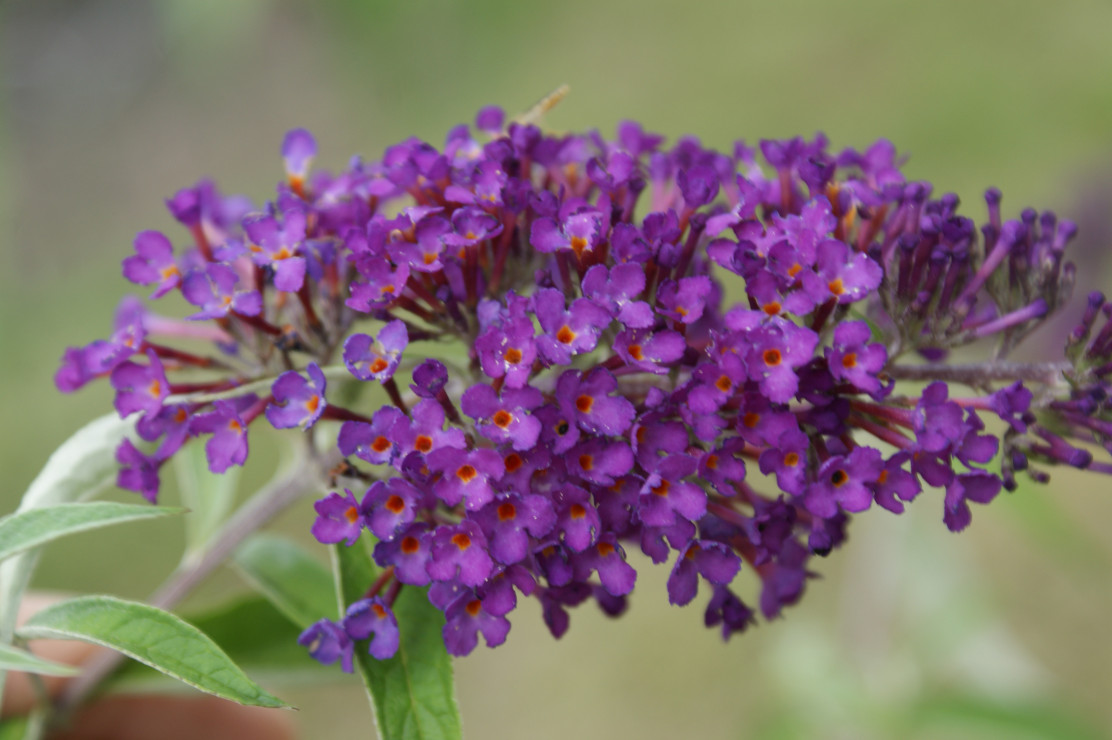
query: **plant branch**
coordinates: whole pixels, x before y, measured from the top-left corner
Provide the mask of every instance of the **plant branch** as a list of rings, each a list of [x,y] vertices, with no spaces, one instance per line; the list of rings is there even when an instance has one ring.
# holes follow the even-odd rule
[[[1000,361],[976,364],[945,364],[897,365],[886,368],[888,375],[899,380],[909,380],[926,381],[938,380],[962,383],[972,387],[983,387],[987,382],[1020,380],[1052,385],[1057,385],[1063,381],[1065,372],[1073,368],[1069,362],[1023,363]]]

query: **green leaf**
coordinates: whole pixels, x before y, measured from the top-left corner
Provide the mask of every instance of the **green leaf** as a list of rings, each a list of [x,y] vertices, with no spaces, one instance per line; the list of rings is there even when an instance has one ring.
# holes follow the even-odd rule
[[[108,596],[85,596],[58,603],[34,615],[17,633],[23,638],[76,639],[114,649],[200,690],[242,704],[269,707],[288,707],[250,680],[219,646],[196,628],[170,613],[142,603],[126,601]]]
[[[261,534],[254,536],[244,543],[233,556],[233,563],[246,580],[254,586],[297,626],[303,629],[324,617],[335,617],[337,606],[332,578],[327,568],[294,542],[276,535]]]
[[[185,509],[173,507],[159,507],[146,504],[129,504],[110,502],[60,504],[18,512],[0,519],[0,560],[4,559],[70,534],[114,524],[183,513]]]
[[[117,468],[114,453],[119,443],[133,432],[135,418],[121,419],[113,412],[92,421],[69,438],[52,454],[43,468],[22,497],[18,512],[89,498],[114,480]],[[0,643],[11,644],[19,606],[37,560],[37,552],[23,553],[0,564]],[[2,693],[6,673],[0,669],[0,693]]]
[[[300,629],[266,599],[256,595],[249,596],[188,617],[188,621],[217,643],[233,661],[251,675],[272,685],[320,684],[341,681],[347,677],[336,665],[324,666],[311,657],[305,647],[297,644]],[[183,685],[140,663],[129,661],[122,665],[103,685],[107,690],[128,692],[179,691]]]
[[[393,607],[400,627],[400,646],[397,654],[389,660],[379,661],[368,655],[364,642],[356,644],[356,665],[370,696],[380,737],[384,740],[457,740],[462,737],[461,721],[455,696],[452,663],[441,638],[445,617],[427,600],[427,589],[404,586]],[[362,597],[373,580],[375,569],[362,542],[350,547],[334,546],[334,571],[337,581],[337,590],[343,608]]]
[[[900,734],[906,736],[934,731],[940,737],[956,734],[965,737],[975,731],[977,737],[1017,740],[1095,740],[1105,736],[1090,719],[1070,712],[1055,702],[1035,699],[1006,701],[993,697],[973,695],[942,694],[926,697],[908,709],[907,718],[911,732]]]
[[[0,722],[0,740],[39,740],[46,731],[46,711],[38,707],[26,716],[6,718]]]
[[[200,551],[224,522],[236,503],[236,493],[241,467],[232,465],[224,474],[215,474],[209,469],[204,445],[197,442],[186,446],[175,454],[173,463],[182,503],[192,512],[186,519],[186,548],[184,557],[188,558]]]
[[[0,645],[0,668],[44,675],[57,676],[72,676],[81,672],[76,667],[59,663],[42,658],[22,649],[9,645]]]

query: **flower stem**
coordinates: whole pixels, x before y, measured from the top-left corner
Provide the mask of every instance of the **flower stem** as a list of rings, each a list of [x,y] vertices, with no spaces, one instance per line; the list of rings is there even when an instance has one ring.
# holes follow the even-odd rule
[[[938,380],[963,383],[972,387],[980,387],[991,381],[1004,381],[1019,380],[1043,383],[1047,385],[1056,385],[1062,382],[1064,373],[1073,367],[1067,362],[1019,363],[999,361],[975,364],[944,364],[898,365],[886,368],[886,372],[891,376],[900,380],[929,381]]]

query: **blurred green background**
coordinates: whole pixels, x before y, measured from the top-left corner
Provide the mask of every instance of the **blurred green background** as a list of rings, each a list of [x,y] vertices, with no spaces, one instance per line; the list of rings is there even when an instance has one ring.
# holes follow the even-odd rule
[[[277,148],[287,128],[308,126],[319,139],[321,167],[340,167],[353,152],[375,157],[386,145],[413,134],[439,144],[447,130],[490,102],[517,112],[564,81],[573,92],[546,120],[553,129],[612,128],[630,117],[672,137],[691,132],[712,145],[826,131],[836,149],[888,137],[911,158],[906,173],[962,195],[973,218],[984,213],[979,194],[990,184],[1002,188],[1008,215],[1031,203],[1081,221],[1079,292],[1109,283],[1104,257],[1112,230],[1112,4],[1104,0],[893,3],[889,0],[670,3],[657,1],[532,3],[443,0],[388,2],[261,0],[10,0],[0,5],[0,343],[2,511],[9,511],[55,445],[111,404],[105,383],[62,397],[51,382],[62,348],[107,335],[115,302],[129,288],[117,271],[136,231],[152,227],[175,232],[161,199],[202,176],[214,176],[225,191],[266,198],[282,170]],[[941,493],[928,492],[899,519],[877,509],[857,518],[846,549],[815,565],[823,577],[785,618],[725,643],[702,626],[702,607],[669,608],[664,588],[666,570],[643,567],[629,614],[615,623],[584,607],[561,642],[550,638],[533,603],[518,609],[508,644],[456,662],[462,708],[469,738],[672,737],[731,738],[1096,738],[1112,731],[1112,642],[1109,637],[1112,496],[1106,479],[1060,472],[1045,489],[1027,488],[976,511],[972,528],[957,538],[941,525]],[[177,560],[181,522],[159,522],[79,536],[47,552],[37,579],[41,587],[145,597]],[[348,738],[371,721],[357,681],[320,688],[284,688],[307,738]],[[257,434],[244,488],[266,479],[276,457],[274,442]],[[224,573],[193,599],[194,607],[220,602],[241,585]],[[308,502],[279,521],[280,529],[307,540]],[[1069,316],[1040,335],[1053,347]]]

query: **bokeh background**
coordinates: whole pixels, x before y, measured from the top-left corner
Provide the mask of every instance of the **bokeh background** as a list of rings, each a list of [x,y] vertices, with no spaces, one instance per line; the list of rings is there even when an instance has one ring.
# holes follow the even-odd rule
[[[51,382],[62,348],[107,335],[115,302],[129,287],[117,271],[137,230],[174,228],[161,199],[208,174],[226,191],[266,198],[282,172],[278,149],[287,128],[309,126],[320,142],[319,166],[340,167],[353,152],[375,157],[386,145],[414,134],[439,145],[448,129],[491,102],[516,112],[565,81],[573,92],[545,121],[555,129],[613,128],[624,117],[671,136],[694,132],[710,145],[826,131],[836,149],[888,137],[910,158],[906,172],[962,196],[969,214],[980,217],[985,186],[1000,186],[1008,215],[1033,204],[1081,222],[1079,292],[1112,282],[1105,257],[1112,234],[1112,5],[1104,0],[937,0],[915,3],[868,0],[562,2],[271,0],[8,0],[0,7],[0,509],[9,512],[55,445],[111,404],[106,383],[62,397]],[[1028,487],[975,512],[973,526],[959,538],[944,530],[939,492],[926,494],[901,518],[876,509],[857,518],[847,548],[816,566],[821,574],[798,607],[727,644],[702,626],[702,607],[670,608],[664,590],[666,570],[644,567],[628,615],[613,622],[584,607],[561,642],[551,639],[532,603],[518,610],[508,644],[456,662],[465,729],[470,738],[628,737],[633,738],[1100,738],[1112,731],[1112,649],[1107,616],[1112,610],[1112,496],[1107,479],[1060,472],[1046,488]],[[176,562],[182,542],[179,522],[158,522],[81,535],[47,552],[38,575],[39,587],[145,597]],[[297,705],[306,738],[371,736],[370,716],[356,680],[319,687],[275,687]],[[242,478],[244,491],[267,478],[277,456],[274,442],[253,434],[252,465]],[[244,588],[223,572],[186,606],[201,610]],[[307,540],[308,503],[280,518],[278,529]],[[1036,338],[1035,355],[1055,348],[1067,317]]]

